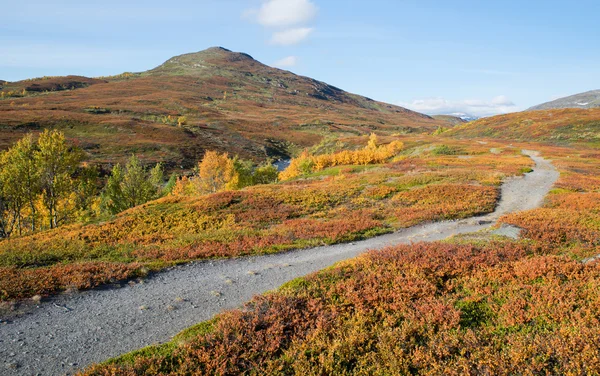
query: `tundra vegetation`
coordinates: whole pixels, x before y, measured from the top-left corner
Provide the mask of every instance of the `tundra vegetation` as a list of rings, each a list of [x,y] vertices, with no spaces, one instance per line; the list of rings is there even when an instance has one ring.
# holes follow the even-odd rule
[[[404,245],[371,252],[309,276],[292,281],[275,292],[256,297],[243,308],[226,312],[181,334],[171,342],[143,349],[86,369],[84,375],[208,374],[445,374],[594,374],[600,366],[597,341],[600,331],[598,311],[600,298],[600,263],[587,261],[600,253],[600,178],[600,155],[595,149],[558,147],[539,144],[534,147],[550,159],[561,172],[561,177],[542,208],[503,216],[501,222],[523,227],[522,238],[516,240],[484,235],[458,237],[442,242]],[[433,157],[410,158],[410,163],[448,165],[465,160],[446,154]],[[507,157],[504,150],[498,159],[485,155],[473,155],[476,171],[491,172],[482,161],[505,164]],[[453,166],[443,173],[457,178],[462,171]],[[459,196],[446,195],[445,201],[454,202]]]
[[[489,153],[489,146],[469,146],[465,143],[455,143],[454,148],[469,155],[439,155],[432,152],[437,146],[406,138],[388,137],[381,140],[373,135],[354,142],[363,145],[350,150],[321,155],[311,155],[307,152],[292,160],[289,167],[278,175],[274,167],[267,165],[253,166],[250,162],[215,152],[207,152],[192,175],[169,179],[170,183],[164,184],[160,164],[147,171],[133,155],[125,167],[114,166],[101,193],[87,198],[100,214],[87,215],[84,221],[74,221],[58,227],[12,237],[0,243],[0,299],[11,300],[55,293],[68,288],[89,288],[111,281],[123,280],[171,265],[197,259],[268,253],[364,238],[429,221],[467,217],[493,211],[498,197],[498,187],[503,177],[519,174],[531,166],[532,161],[513,148],[498,155]],[[75,181],[89,175],[81,173]]]
[[[538,150],[557,167],[561,176],[541,208],[502,216],[500,222],[523,228],[520,239],[514,240],[487,234],[460,236],[441,242],[404,245],[371,252],[328,269],[288,283],[277,291],[256,297],[243,308],[226,312],[179,335],[172,342],[143,349],[89,368],[82,375],[205,374],[457,374],[594,374],[600,366],[597,341],[599,334],[600,266],[594,257],[600,254],[600,157],[592,136],[581,140],[576,133],[565,137],[570,143],[509,144],[505,141],[481,140],[490,128],[473,129],[468,124],[465,137],[479,141],[457,141],[453,130],[433,138],[434,143],[403,139],[405,146],[401,153],[384,164],[361,171],[362,179],[377,175],[377,170],[409,166],[422,177],[444,176],[443,181],[431,182],[386,196],[393,198],[402,193],[444,186],[444,203],[458,202],[460,198],[446,192],[449,177],[453,184],[464,182],[462,174],[480,174],[478,179],[471,176],[470,187],[494,187],[493,172],[504,171],[502,175],[527,171],[527,164],[512,165],[518,158],[514,149],[525,148]],[[486,119],[498,137],[510,140],[519,129],[500,130],[508,117]],[[323,181],[333,175],[311,170],[287,184],[304,182],[319,175]],[[572,115],[571,111],[556,111],[552,121],[559,124]],[[556,134],[569,132],[558,126],[551,131]],[[383,196],[384,184],[377,187],[377,197]],[[572,128],[571,133],[586,128],[588,123]],[[546,112],[528,115],[532,118],[544,117]],[[399,201],[381,201],[391,207]],[[433,196],[423,196],[419,202],[431,200]],[[411,173],[404,173],[398,180],[406,179]],[[494,149],[494,156],[482,151]]]

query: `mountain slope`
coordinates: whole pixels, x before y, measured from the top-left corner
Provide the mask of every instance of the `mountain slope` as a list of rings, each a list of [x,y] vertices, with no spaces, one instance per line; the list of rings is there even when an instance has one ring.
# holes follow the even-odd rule
[[[565,144],[574,143],[600,146],[600,108],[582,109],[561,109],[519,112],[484,118],[463,125],[459,125],[444,133],[444,135],[460,138],[481,138],[502,139],[515,141],[538,142],[543,142],[555,144]]]
[[[24,97],[19,92],[0,101],[0,148],[5,148],[25,133],[51,127],[63,130],[68,137],[87,151],[89,160],[103,165],[122,161],[133,152],[147,162],[163,161],[169,169],[192,167],[208,148],[259,160],[272,156],[285,156],[328,139],[363,135],[375,131],[385,134],[420,132],[429,132],[446,123],[425,115],[349,93],[325,83],[264,65],[246,54],[233,52],[217,46],[200,52],[178,56],[149,71],[94,79],[78,78],[83,83],[62,91],[29,91],[26,86],[41,85],[45,79],[3,84],[3,88],[25,88]],[[49,78],[56,82],[66,78]]]
[[[561,98],[532,107],[528,109],[528,111],[535,110],[560,109],[561,108],[591,108],[600,107],[600,90],[593,90],[591,91],[585,92],[562,98]]]

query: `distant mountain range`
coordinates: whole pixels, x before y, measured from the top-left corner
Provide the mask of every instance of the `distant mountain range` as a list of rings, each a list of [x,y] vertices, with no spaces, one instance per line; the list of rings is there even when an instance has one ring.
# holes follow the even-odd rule
[[[594,90],[586,92],[577,94],[561,98],[532,107],[528,109],[528,111],[537,110],[560,109],[563,108],[591,108],[600,107],[600,90]]]

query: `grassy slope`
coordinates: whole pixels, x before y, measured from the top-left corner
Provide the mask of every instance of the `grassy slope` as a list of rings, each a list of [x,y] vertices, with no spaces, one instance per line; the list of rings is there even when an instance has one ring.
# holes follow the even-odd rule
[[[28,92],[25,97],[0,100],[0,149],[5,148],[28,132],[50,127],[63,130],[69,138],[85,149],[91,161],[107,165],[122,160],[134,152],[147,162],[163,161],[169,169],[191,167],[209,148],[263,161],[268,156],[288,155],[302,148],[313,146],[328,137],[354,136],[375,131],[384,134],[419,132],[431,132],[444,122],[398,107],[348,93],[318,81],[266,66],[245,55],[218,48],[212,48],[202,52],[179,56],[148,72],[107,77],[97,80],[73,77],[41,79],[5,84],[6,90],[38,86],[50,88],[73,81],[87,81],[74,90],[39,92]],[[178,128],[176,119],[180,115],[187,116],[187,124]]]

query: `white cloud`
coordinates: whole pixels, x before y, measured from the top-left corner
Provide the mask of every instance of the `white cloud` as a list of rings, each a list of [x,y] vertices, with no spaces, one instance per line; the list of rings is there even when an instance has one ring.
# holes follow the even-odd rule
[[[318,9],[314,3],[310,0],[263,0],[263,4],[260,8],[250,9],[245,11],[241,17],[252,20],[267,28],[275,29],[270,40],[270,44],[274,45],[287,46],[297,44],[303,41],[312,33],[314,28],[305,26],[317,16]]]
[[[284,46],[297,44],[301,42],[307,38],[311,34],[313,30],[312,28],[294,28],[273,33],[270,43],[276,45],[282,45]]]
[[[505,96],[504,95],[500,95],[493,98],[491,102],[492,104],[500,106],[514,106],[515,104]]]
[[[296,65],[299,59],[295,56],[288,56],[275,62],[274,65],[276,67],[283,68],[292,67]]]
[[[243,16],[254,19],[260,24],[267,27],[288,27],[307,23],[315,17],[318,9],[312,1],[308,0],[266,0],[259,9],[252,9],[245,11]]]
[[[416,99],[411,102],[400,102],[399,105],[416,111],[432,115],[461,113],[479,117],[482,117],[519,111],[519,109],[510,99],[503,95],[500,95],[488,101],[477,99],[471,99],[454,101],[441,98]]]

